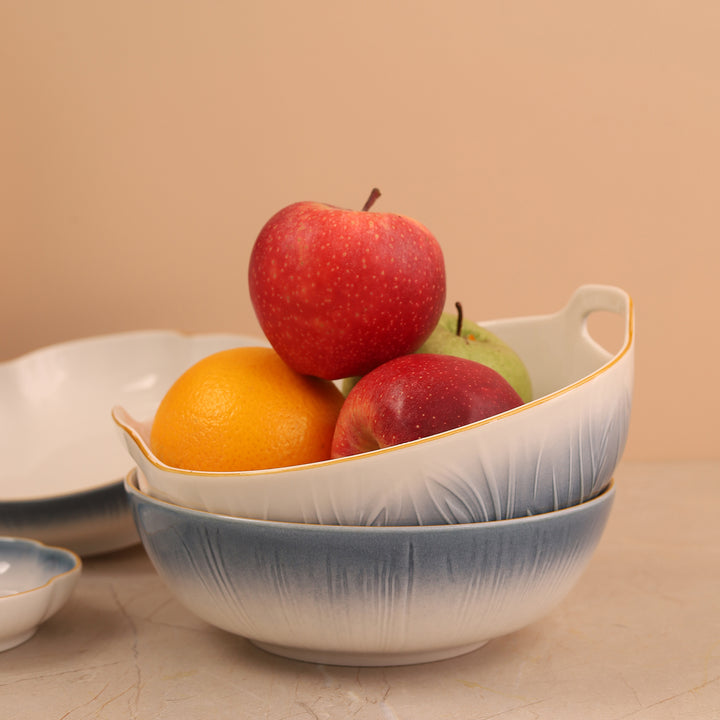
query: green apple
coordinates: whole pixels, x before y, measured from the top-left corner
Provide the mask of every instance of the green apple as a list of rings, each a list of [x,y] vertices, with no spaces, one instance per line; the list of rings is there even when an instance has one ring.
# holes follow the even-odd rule
[[[420,353],[430,353],[445,354],[468,359],[487,365],[504,377],[526,403],[532,399],[532,387],[529,374],[522,360],[514,350],[497,336],[473,322],[469,322],[463,319],[462,307],[460,303],[456,303],[457,315],[445,312],[441,316],[438,324],[424,344],[416,351]]]
[[[497,336],[473,322],[463,320],[462,304],[456,302],[457,315],[443,312],[437,325],[429,337],[416,352],[449,355],[475,361],[490,367],[501,375],[513,388],[524,402],[532,400],[532,388],[530,376],[524,363],[515,351]],[[360,378],[355,376],[346,378],[342,382],[342,392],[347,395]]]

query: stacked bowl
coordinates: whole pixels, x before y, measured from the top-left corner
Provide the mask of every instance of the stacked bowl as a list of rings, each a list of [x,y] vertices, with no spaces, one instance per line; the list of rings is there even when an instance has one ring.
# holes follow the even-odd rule
[[[112,413],[136,466],[124,481],[140,537],[155,567],[176,597],[190,610],[213,625],[245,637],[269,651],[292,658],[332,664],[385,665],[425,662],[459,655],[540,618],[561,601],[581,575],[601,537],[614,498],[612,475],[626,443],[633,387],[634,320],[631,300],[624,291],[610,286],[581,286],[560,311],[552,314],[481,323],[516,350],[529,370],[536,398],[517,409],[445,433],[361,455],[288,468],[230,473],[183,471],[165,465],[152,455],[148,440],[151,419],[137,420],[117,406]],[[623,318],[625,336],[618,352],[609,352],[590,336],[587,319],[595,312],[610,312]]]

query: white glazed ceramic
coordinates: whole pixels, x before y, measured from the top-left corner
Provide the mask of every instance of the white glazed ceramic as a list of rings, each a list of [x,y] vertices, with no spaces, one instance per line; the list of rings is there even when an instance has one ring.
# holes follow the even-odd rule
[[[0,365],[0,534],[33,538],[89,556],[139,543],[122,482],[133,463],[117,441],[117,430],[110,417],[110,409],[118,402],[141,414],[152,412],[176,377],[187,367],[211,352],[247,342],[245,337],[234,335],[185,335],[170,331],[142,331],[83,339],[44,348]]]
[[[82,566],[80,558],[75,554],[65,549],[47,546],[35,541],[20,538],[0,537],[0,651],[7,650],[24,642],[34,635],[39,625],[56,613],[67,601],[79,580]]]
[[[357,527],[283,523],[222,516],[184,508],[154,498],[138,490],[136,469],[129,474],[126,485],[142,541],[154,566],[177,600],[209,624],[245,637],[270,652],[300,660],[341,665],[392,665],[428,662],[470,652],[490,640],[519,629],[543,617],[565,597],[584,571],[605,527],[614,496],[613,484],[593,500],[567,509],[526,518],[470,524],[387,527]]]
[[[580,287],[562,310],[553,314],[481,323],[507,341],[528,365],[536,399],[522,407],[458,429],[405,444],[352,457],[274,470],[228,473],[189,472],[168,467],[155,458],[147,445],[151,419],[140,423],[121,407],[112,410],[128,449],[140,469],[142,486],[156,497],[192,508],[241,517],[286,521],[354,525],[388,525],[462,523],[518,517],[564,508],[594,497],[606,487],[625,447],[631,408],[634,342],[632,302],[626,293],[615,287],[593,285]],[[614,355],[596,343],[587,332],[587,317],[598,310],[620,315],[625,329],[623,347]]]

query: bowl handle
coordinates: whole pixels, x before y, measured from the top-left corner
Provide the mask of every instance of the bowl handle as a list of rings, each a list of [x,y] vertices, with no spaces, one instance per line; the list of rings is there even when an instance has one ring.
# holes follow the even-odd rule
[[[624,319],[624,336],[623,347],[625,348],[632,342],[634,327],[634,313],[632,300],[626,292],[615,286],[595,284],[588,284],[579,287],[572,295],[563,312],[569,325],[584,336],[591,339],[587,327],[587,319],[593,312],[604,311],[621,315]]]

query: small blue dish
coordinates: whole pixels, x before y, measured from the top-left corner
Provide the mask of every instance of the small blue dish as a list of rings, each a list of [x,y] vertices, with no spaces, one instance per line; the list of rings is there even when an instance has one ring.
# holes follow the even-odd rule
[[[82,566],[80,558],[74,553],[62,548],[50,547],[36,541],[10,537],[0,537],[0,651],[8,650],[30,639],[35,633],[40,624],[56,613],[68,600],[80,577]]]

